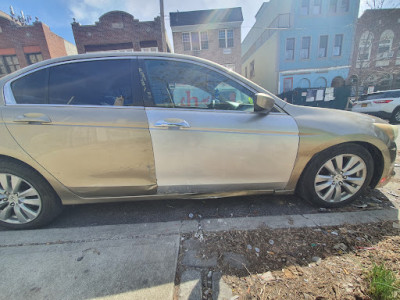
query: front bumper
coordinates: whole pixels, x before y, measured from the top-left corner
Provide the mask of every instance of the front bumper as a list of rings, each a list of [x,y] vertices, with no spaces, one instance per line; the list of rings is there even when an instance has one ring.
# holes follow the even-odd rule
[[[362,113],[363,113],[371,115],[384,119],[390,119],[392,114],[385,111],[371,112],[363,112],[359,111]]]
[[[389,147],[390,165],[390,166],[386,174],[382,174],[382,176],[376,187],[378,188],[381,187],[385,186],[395,174],[394,167],[397,154],[397,146],[395,142],[393,141],[392,141]]]

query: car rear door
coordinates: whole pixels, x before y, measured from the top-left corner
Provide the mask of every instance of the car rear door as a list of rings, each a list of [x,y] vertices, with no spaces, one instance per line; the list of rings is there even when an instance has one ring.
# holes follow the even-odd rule
[[[292,117],[280,110],[275,109],[268,114],[254,112],[254,92],[215,69],[183,60],[165,59],[148,58],[141,59],[139,72],[147,105],[146,110],[154,151],[159,192],[168,193],[198,193],[246,190],[275,190],[284,189],[292,171],[297,153],[299,137],[297,125]]]
[[[53,65],[20,77],[8,83],[5,88],[7,102],[2,114],[7,127],[15,139],[24,150],[64,185],[81,197],[118,197],[149,194],[156,193],[157,188],[155,174],[154,159],[147,119],[143,105],[136,92],[137,75],[136,60],[131,57],[120,59],[111,59],[83,60]]]

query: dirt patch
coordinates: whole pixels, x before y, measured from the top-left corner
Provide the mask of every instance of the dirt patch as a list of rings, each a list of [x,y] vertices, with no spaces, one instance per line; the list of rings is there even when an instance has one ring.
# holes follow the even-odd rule
[[[215,269],[223,273],[223,279],[232,288],[234,295],[238,295],[240,299],[369,299],[367,293],[366,270],[370,269],[372,264],[382,262],[399,276],[400,272],[400,231],[393,222],[387,222],[354,226],[349,226],[318,228],[272,229],[265,228],[252,231],[234,231],[215,233],[204,233],[204,240],[198,248],[198,255],[205,258],[217,256],[218,262]],[[237,257],[238,263],[229,263]]]

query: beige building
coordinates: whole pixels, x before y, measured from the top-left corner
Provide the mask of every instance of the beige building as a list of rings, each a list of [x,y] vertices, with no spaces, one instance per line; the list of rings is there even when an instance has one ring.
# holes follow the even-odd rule
[[[241,72],[241,26],[243,21],[243,17],[241,7],[235,8],[206,10],[170,13],[170,24],[173,36],[174,52],[181,54],[191,55],[211,60],[239,73]]]

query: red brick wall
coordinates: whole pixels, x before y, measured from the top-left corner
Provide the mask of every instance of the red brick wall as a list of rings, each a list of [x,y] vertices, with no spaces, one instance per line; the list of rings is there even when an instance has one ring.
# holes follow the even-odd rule
[[[31,46],[38,46],[40,49],[44,59],[48,59],[51,58],[47,45],[46,39],[43,30],[42,23],[37,22],[32,25],[28,26],[21,26],[13,24],[8,20],[0,17],[0,24],[2,31],[0,34],[0,49],[14,49],[19,61],[21,67],[27,66],[27,63],[24,51],[24,47]]]
[[[0,17],[0,25],[1,29],[0,36],[0,55],[16,54],[18,58],[21,68],[27,66],[26,53],[42,52],[43,59],[48,59],[67,55],[65,48],[64,41],[62,38],[51,32],[48,26],[40,22],[36,22],[31,25],[22,26],[5,18]]]
[[[72,24],[72,28],[78,52],[79,53],[85,53],[85,45],[98,45],[119,44],[132,43],[134,51],[140,51],[140,41],[156,40],[160,52],[162,46],[161,25],[159,16],[154,21],[140,22],[131,15],[125,12],[118,11],[114,11],[105,14],[99,18],[99,22],[94,25],[81,25],[76,22]],[[115,28],[116,23],[119,27],[122,23],[122,28]]]
[[[64,39],[60,37],[54,33],[50,31],[50,29],[47,25],[43,24],[43,29],[46,39],[49,51],[51,58],[63,56],[66,56],[67,54],[64,42]]]
[[[176,53],[196,56],[213,61],[222,65],[231,64],[235,64],[235,71],[239,73],[241,72],[241,28],[239,27],[234,28],[234,48],[228,48],[232,50],[230,54],[224,54],[224,48],[219,48],[219,41],[218,37],[219,29],[213,29],[207,30],[208,36],[208,43],[209,45],[208,49],[197,51],[184,51],[182,39],[182,32],[173,32],[174,53]],[[231,29],[227,24],[226,29]],[[203,28],[199,31],[205,31]]]

